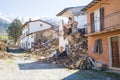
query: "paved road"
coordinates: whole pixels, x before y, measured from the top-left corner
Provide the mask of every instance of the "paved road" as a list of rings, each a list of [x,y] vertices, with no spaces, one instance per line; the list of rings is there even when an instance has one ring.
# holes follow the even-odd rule
[[[35,61],[35,60],[27,58],[16,58],[13,60],[8,59],[6,60],[0,60],[0,80],[120,80],[117,78],[115,79],[116,76],[111,76],[111,74],[107,75],[109,74],[105,74],[98,72],[91,71],[85,70],[80,71],[78,70],[70,70],[60,65],[47,64]]]

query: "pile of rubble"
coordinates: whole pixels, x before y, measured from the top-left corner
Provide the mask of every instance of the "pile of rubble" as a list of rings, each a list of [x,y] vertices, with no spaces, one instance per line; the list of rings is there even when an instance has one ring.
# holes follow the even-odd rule
[[[57,64],[62,64],[66,67],[70,69],[101,69],[106,67],[106,66],[100,63],[95,62],[95,60],[87,55],[88,52],[87,49],[88,51],[87,46],[87,39],[86,37],[82,37],[82,39],[81,37],[77,43],[77,41],[73,41],[74,45],[71,45],[71,54],[70,52],[68,55],[66,50],[61,53],[59,51],[57,46],[56,44],[56,48],[54,44],[54,48],[53,46],[52,48],[53,44],[51,44],[51,48],[45,50],[44,55],[42,56],[46,55],[44,59],[42,58],[39,59],[40,62],[48,63]],[[74,40],[76,40],[75,38]]]
[[[14,55],[8,53],[4,51],[0,51],[0,59],[13,59]]]
[[[34,55],[48,57],[54,50],[58,49],[58,45],[59,43],[58,38],[56,39],[52,39],[47,41],[43,43],[43,41],[38,41],[37,44],[34,45],[30,52],[31,53]]]
[[[69,35],[69,36],[67,35],[64,37],[69,38],[70,44],[69,46],[71,47],[66,46],[68,47],[64,50],[65,51],[60,52],[60,47],[57,45],[59,45],[59,41],[58,37],[57,39],[52,39],[45,42],[46,41],[41,41],[36,44],[31,51],[32,54],[35,54],[39,56],[40,57],[38,61],[46,63],[61,64],[62,64],[66,67],[70,69],[92,69],[96,68],[96,64],[98,68],[99,67],[103,67],[103,65],[95,62],[96,61],[87,55],[88,51],[87,41],[87,37],[83,36],[81,36],[78,34],[79,35],[74,36],[76,35]]]
[[[68,54],[66,50],[61,53],[59,52],[58,48],[53,47],[50,48],[52,49],[47,50],[49,54],[47,54],[47,58],[43,59],[39,59],[39,61],[46,63],[61,64],[65,64],[63,65],[71,69],[75,69],[77,68],[82,69],[80,68],[84,69],[82,68],[86,69],[90,69],[92,65],[91,61],[89,60],[93,60],[87,56],[87,38],[85,37],[80,38],[78,41],[75,39],[71,39],[75,41],[72,41],[71,48],[70,47],[71,53]],[[46,50],[45,53],[43,54],[46,54]],[[57,45],[55,46],[57,47]]]
[[[8,54],[6,51],[8,50],[7,41],[1,40],[0,41],[0,59],[5,59],[9,58],[12,59],[13,57],[13,55],[12,54]]]

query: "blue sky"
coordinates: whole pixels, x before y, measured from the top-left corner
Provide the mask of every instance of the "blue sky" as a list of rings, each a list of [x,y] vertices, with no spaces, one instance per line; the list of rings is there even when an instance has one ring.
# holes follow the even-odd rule
[[[0,0],[0,17],[24,17],[28,18],[29,17],[36,17],[34,18],[43,17],[55,17],[57,13],[61,11],[62,10],[67,7],[82,6],[86,5],[92,1],[93,0]]]

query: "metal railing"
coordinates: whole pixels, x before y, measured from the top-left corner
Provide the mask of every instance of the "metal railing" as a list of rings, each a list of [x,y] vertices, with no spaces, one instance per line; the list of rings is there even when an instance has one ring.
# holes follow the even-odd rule
[[[109,15],[105,16],[105,29],[114,28],[120,28],[120,11],[117,11]]]
[[[102,31],[106,30],[115,29],[115,30],[120,29],[120,10],[115,12],[114,12],[108,15],[104,16],[104,29]],[[87,25],[87,29],[89,27],[90,28],[91,27],[90,24],[91,26],[90,21]],[[91,30],[86,34],[94,33],[95,32],[91,32]],[[101,30],[98,31],[101,32]],[[94,22],[94,24],[95,24],[95,23]]]

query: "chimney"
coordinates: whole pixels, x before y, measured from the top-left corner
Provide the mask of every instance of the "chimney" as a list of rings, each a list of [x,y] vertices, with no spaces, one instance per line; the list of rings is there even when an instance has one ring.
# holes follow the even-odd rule
[[[30,23],[31,22],[31,18],[29,18]]]

